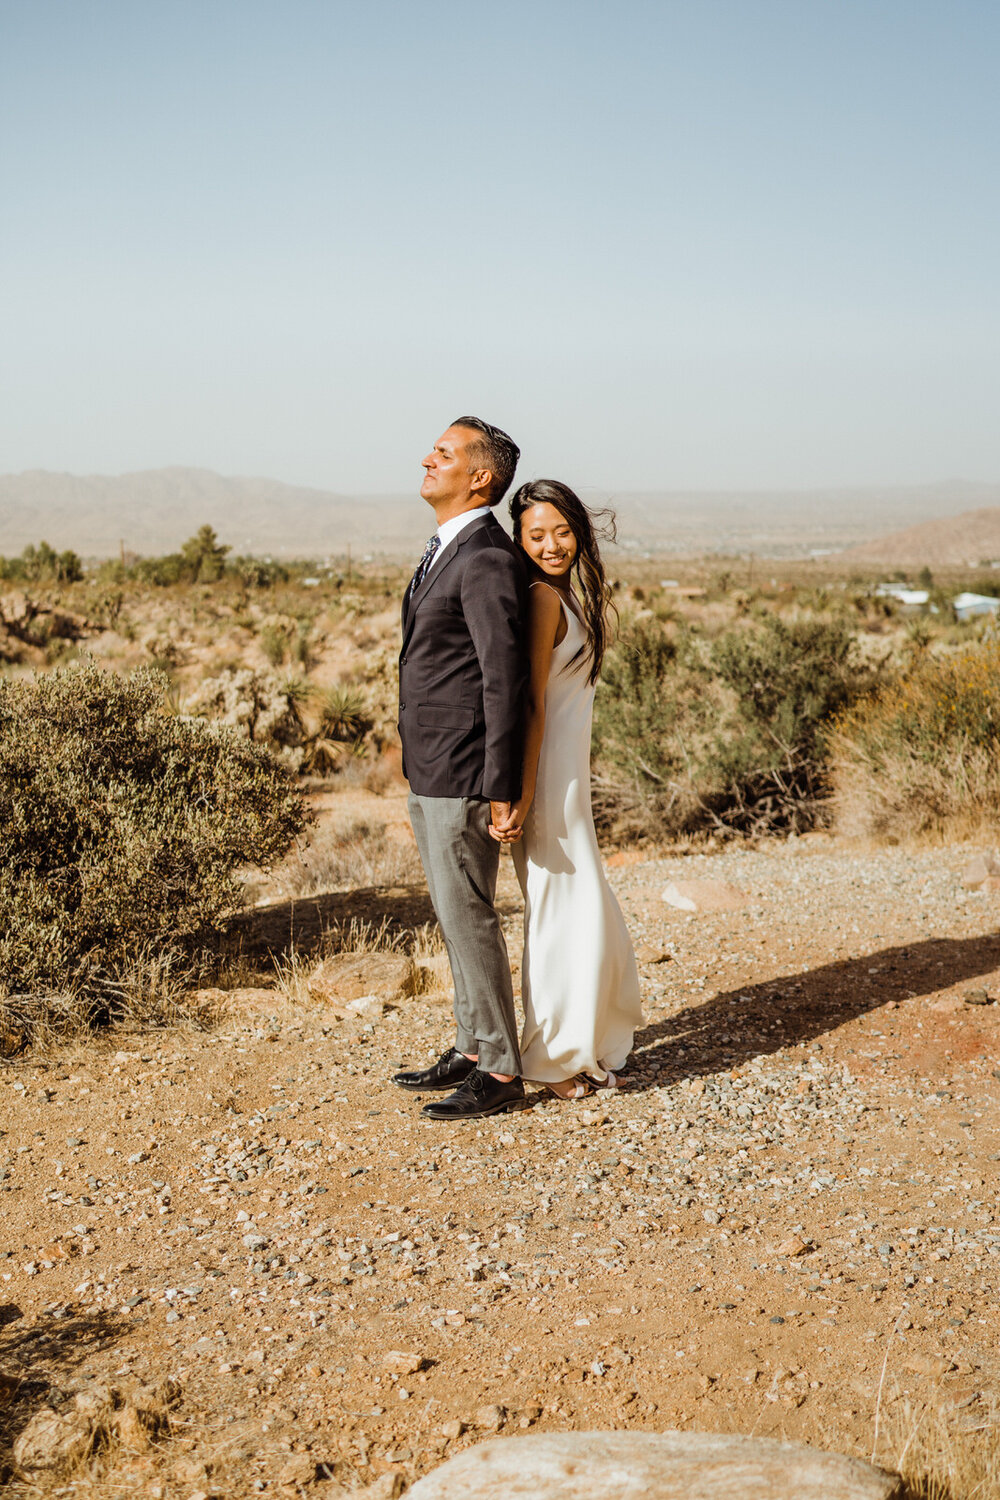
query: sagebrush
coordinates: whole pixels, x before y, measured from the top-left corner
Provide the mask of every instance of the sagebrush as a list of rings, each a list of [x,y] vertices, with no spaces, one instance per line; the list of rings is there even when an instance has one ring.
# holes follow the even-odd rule
[[[637,833],[673,835],[710,829],[749,833],[806,829],[820,820],[829,790],[828,728],[835,713],[872,689],[877,670],[860,659],[850,627],[842,620],[784,619],[770,615],[743,622],[711,638],[649,614],[627,622],[606,661],[596,699],[594,727],[595,809],[600,820],[622,835]]]
[[[192,954],[241,899],[240,868],[250,864],[268,867],[282,857],[307,820],[303,801],[287,772],[266,749],[222,726],[179,717],[166,711],[167,679],[145,668],[123,678],[86,663],[35,677],[0,681],[0,991],[9,996],[113,985],[131,972],[137,950]]]

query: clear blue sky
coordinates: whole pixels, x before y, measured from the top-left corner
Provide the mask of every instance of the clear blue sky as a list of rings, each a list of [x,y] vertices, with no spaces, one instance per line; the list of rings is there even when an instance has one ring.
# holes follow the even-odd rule
[[[419,481],[418,459],[451,416],[470,409],[508,428],[524,449],[523,475],[552,473],[589,488],[779,487],[1000,477],[1000,87],[1000,8],[986,0],[474,0],[0,0],[0,472],[35,467],[106,473],[178,462],[357,491],[406,491]]]

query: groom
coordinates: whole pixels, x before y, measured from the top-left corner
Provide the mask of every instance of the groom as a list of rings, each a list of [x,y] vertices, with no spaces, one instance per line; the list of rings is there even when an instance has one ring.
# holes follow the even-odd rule
[[[524,1097],[510,969],[495,901],[500,845],[489,834],[490,823],[502,831],[520,791],[525,677],[524,622],[526,582],[522,555],[492,515],[513,477],[520,451],[506,433],[477,418],[465,415],[451,424],[425,459],[421,494],[434,511],[437,526],[404,597],[399,672],[399,722],[404,772],[410,783],[409,810],[432,901],[444,937],[453,976],[457,1043],[426,1069],[396,1073],[393,1081],[412,1092],[449,1091],[446,1098],[425,1105],[421,1114],[432,1119],[463,1120],[518,1109]]]

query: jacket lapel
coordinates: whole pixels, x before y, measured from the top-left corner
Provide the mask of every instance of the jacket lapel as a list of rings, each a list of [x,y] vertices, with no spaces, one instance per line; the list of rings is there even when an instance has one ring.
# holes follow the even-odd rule
[[[470,537],[483,527],[497,524],[492,513],[474,521],[462,529],[442,551],[434,565],[413,594],[407,589],[403,602],[402,617],[403,641],[404,647],[414,621],[416,607],[441,579],[461,548]]]

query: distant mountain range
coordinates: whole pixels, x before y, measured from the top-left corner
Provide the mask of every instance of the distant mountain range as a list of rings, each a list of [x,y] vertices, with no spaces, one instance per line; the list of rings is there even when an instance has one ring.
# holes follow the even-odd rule
[[[966,511],[958,515],[927,521],[853,547],[842,553],[843,560],[866,564],[901,567],[929,565],[946,566],[974,566],[1000,558],[1000,505]]]
[[[0,554],[13,555],[44,538],[59,550],[72,548],[88,559],[116,555],[120,545],[142,556],[175,551],[199,526],[208,522],[234,551],[290,558],[373,554],[409,560],[429,532],[430,514],[419,495],[353,495],[289,485],[273,479],[223,476],[205,469],[173,467],[116,476],[82,476],[38,470],[0,476]],[[848,548],[860,562],[878,536],[933,521],[947,528],[962,514],[1000,514],[1000,485],[956,481],[924,486],[778,492],[721,492],[665,491],[615,494],[586,493],[588,504],[612,504],[618,513],[620,542],[626,549],[679,555],[748,553],[792,557]],[[1000,554],[998,547],[971,541],[971,532],[961,559]]]

